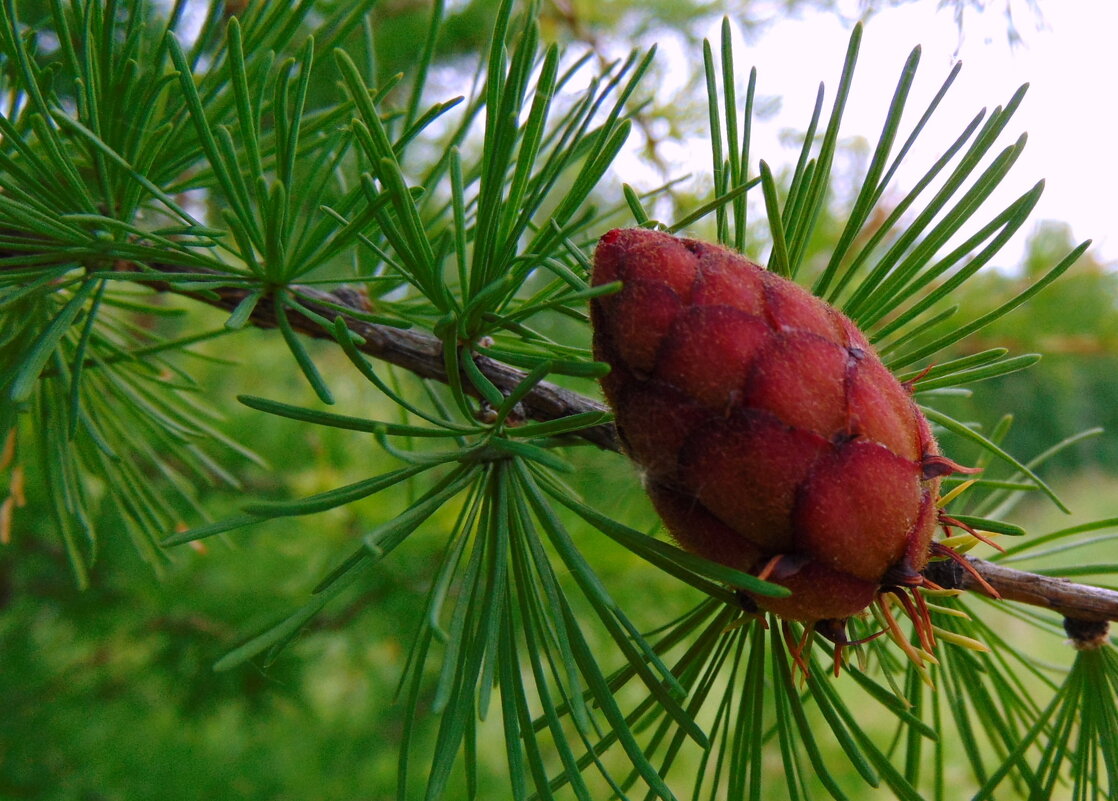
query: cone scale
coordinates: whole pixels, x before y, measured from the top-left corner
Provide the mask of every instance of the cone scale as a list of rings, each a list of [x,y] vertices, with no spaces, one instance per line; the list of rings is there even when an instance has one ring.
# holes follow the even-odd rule
[[[787,587],[793,592],[786,598],[751,596],[757,607],[806,624],[844,620],[869,606],[883,590],[920,584],[936,525],[940,477],[958,467],[941,456],[927,422],[906,388],[890,373],[852,321],[799,286],[722,247],[644,229],[618,229],[603,235],[594,256],[593,285],[622,281],[621,291],[592,301],[595,357],[612,367],[602,384],[626,451],[642,470],[647,492],[673,538],[688,551]]]

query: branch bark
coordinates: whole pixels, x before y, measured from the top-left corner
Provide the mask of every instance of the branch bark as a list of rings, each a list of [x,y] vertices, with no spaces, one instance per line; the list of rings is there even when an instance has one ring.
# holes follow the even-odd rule
[[[978,575],[997,591],[1002,599],[1050,609],[1072,620],[1097,621],[1118,620],[1118,593],[1112,590],[1075,583],[1065,579],[1022,571],[972,557],[964,557]],[[988,597],[993,597],[972,573],[953,561],[932,562],[925,570],[924,574],[944,588],[977,592]]]
[[[447,379],[442,342],[430,334],[367,322],[335,307],[348,308],[359,314],[362,310],[358,294],[345,286],[329,291],[307,286],[291,286],[305,308],[329,320],[341,315],[350,329],[365,339],[358,349],[376,359],[404,368],[420,377],[446,383]],[[1094,621],[1118,620],[1118,592],[1009,568],[988,561],[966,557],[975,572],[1005,600],[1051,609],[1071,620]],[[609,411],[605,404],[549,382],[541,382],[521,400],[526,417],[544,422],[580,413]],[[205,293],[191,293],[173,279],[166,282],[145,282],[157,290],[173,292],[231,311],[251,291],[240,287],[211,288]],[[976,577],[952,561],[932,562],[925,571],[938,585],[991,595]],[[503,392],[510,392],[525,376],[525,372],[476,353],[474,359],[480,371]],[[612,423],[582,429],[578,436],[606,450],[621,452],[621,443]],[[255,326],[265,328],[276,327],[275,306],[270,298],[261,298],[249,321]],[[177,273],[199,273],[198,268],[185,268],[167,264],[149,264],[144,271],[137,264],[118,264],[119,270],[143,272],[157,271],[172,276]],[[290,315],[293,327],[311,338],[332,339],[330,334],[303,316]]]
[[[404,368],[420,377],[446,383],[448,379],[441,340],[427,333],[372,323],[338,310],[338,306],[362,312],[358,293],[344,287],[328,291],[309,286],[293,285],[289,290],[297,293],[302,307],[329,320],[341,316],[349,328],[366,340],[357,348],[371,357]],[[536,420],[547,421],[585,412],[609,412],[604,404],[547,381],[538,383],[521,401],[526,417]],[[230,311],[251,291],[240,287],[211,288],[207,293],[191,293],[169,282],[145,282],[159,290],[175,292]],[[474,354],[474,360],[480,371],[499,389],[507,394],[526,377],[524,372],[480,354]],[[606,450],[620,451],[620,442],[612,423],[581,429],[578,436]],[[271,297],[263,297],[249,319],[254,326],[266,328],[276,327],[275,307]],[[293,327],[309,337],[332,340],[332,335],[302,315],[288,315]],[[147,268],[170,275],[177,273],[199,273],[199,269],[152,263]],[[140,271],[135,265],[121,264],[118,269]],[[470,383],[463,374],[463,386],[469,389]]]

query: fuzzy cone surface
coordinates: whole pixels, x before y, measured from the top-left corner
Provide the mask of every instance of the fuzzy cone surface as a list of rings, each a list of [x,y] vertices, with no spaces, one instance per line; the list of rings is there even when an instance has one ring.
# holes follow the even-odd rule
[[[754,595],[758,607],[804,622],[846,618],[869,606],[883,586],[914,584],[927,560],[936,523],[939,477],[947,472],[927,422],[904,386],[889,372],[852,321],[799,286],[722,247],[644,229],[618,229],[603,235],[594,256],[593,285],[622,281],[621,291],[592,301],[595,357],[613,368],[601,382],[627,452],[642,469],[648,493],[674,539],[688,551],[788,587],[792,596],[779,599]]]

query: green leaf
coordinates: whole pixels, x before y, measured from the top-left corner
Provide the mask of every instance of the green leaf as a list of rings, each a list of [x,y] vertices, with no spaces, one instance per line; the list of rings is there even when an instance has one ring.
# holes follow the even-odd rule
[[[217,522],[176,533],[165,537],[159,544],[164,547],[169,547],[202,539],[256,523],[261,522],[262,518],[256,515],[245,514],[233,516]]]
[[[550,358],[544,355],[528,354],[500,347],[489,347],[475,346],[477,352],[514,366],[534,370],[546,364],[549,373],[586,378],[598,378],[609,373],[609,366],[603,362],[589,361],[580,361]]]
[[[366,548],[378,559],[392,550],[420,525],[438,511],[476,479],[477,471],[472,468],[460,468],[439,482],[418,501],[402,513],[372,530],[363,538]],[[404,476],[404,470],[396,471],[392,483],[396,483],[410,477],[426,467],[409,468],[415,472]]]
[[[301,340],[295,332],[288,318],[286,308],[288,304],[286,292],[279,289],[275,294],[275,310],[277,323],[283,338],[301,370],[320,400],[324,403],[332,405],[334,401],[333,396]]]
[[[597,425],[604,425],[612,420],[612,413],[604,412],[585,412],[567,416],[544,422],[535,422],[507,428],[505,432],[506,436],[521,438],[535,438],[554,437],[572,433]]]
[[[104,156],[127,172],[131,178],[162,202],[166,208],[173,212],[188,225],[202,225],[187,212],[168,194],[137,170],[94,133],[80,123],[56,111],[54,118],[60,125],[68,129],[82,138],[94,147],[97,153]]]
[[[937,377],[921,379],[915,382],[915,392],[918,393],[935,389],[958,386],[998,377],[1022,370],[1032,366],[1039,362],[1042,358],[1040,354],[1024,354],[1019,356],[1002,359],[992,364],[961,370]]]
[[[1008,348],[992,348],[983,351],[932,365],[925,368],[913,370],[909,372],[899,374],[895,377],[903,383],[919,378],[929,379],[966,370],[975,367],[987,364],[1000,359],[1009,353]],[[917,386],[922,382],[916,381]]]
[[[72,441],[77,431],[79,419],[82,414],[81,401],[81,382],[87,351],[91,339],[93,335],[100,305],[109,282],[98,282],[97,292],[94,297],[89,311],[72,360],[69,392],[68,433],[69,437]]]
[[[501,390],[493,384],[491,380],[481,372],[471,352],[463,347],[460,351],[463,358],[459,360],[462,370],[476,391],[480,394],[482,398],[495,408],[500,408],[504,401],[505,397]]]
[[[201,96],[198,91],[193,72],[174,34],[168,31],[166,38],[168,51],[179,75],[180,87],[203,150],[226,198],[232,206],[231,214],[244,225],[254,220],[251,211],[245,204],[243,193],[240,188],[243,184],[240,174],[234,175],[229,171]],[[250,251],[243,251],[242,256],[248,261]],[[185,219],[194,224],[200,224],[189,218]]]
[[[1064,528],[1042,535],[1029,537],[1029,539],[1006,547],[1005,554],[996,556],[1000,561],[1010,561],[1006,557],[1015,556],[1022,556],[1027,552],[1045,544],[1059,541],[1080,534],[1112,528],[1118,528],[1118,517],[1113,517],[1088,522]]]
[[[1030,469],[1003,450],[993,442],[972,429],[940,412],[924,406],[919,406],[929,420],[962,437],[978,444],[985,450],[1010,464],[1033,481],[1053,502],[1060,510],[1070,514],[1070,510],[1060,501],[1051,488]]]
[[[623,193],[627,204],[637,225],[643,227],[647,225],[650,221],[648,214],[644,209],[639,197],[633,188],[628,184],[622,184]]]
[[[718,196],[713,200],[698,207],[681,218],[674,224],[667,228],[668,232],[675,233],[685,229],[716,210],[723,210],[729,204],[745,197],[746,192],[763,181],[762,176],[738,185]]]
[[[81,311],[83,306],[100,282],[92,280],[85,280],[71,298],[36,339],[27,349],[14,376],[9,393],[12,403],[22,403],[28,399],[42,370]]]
[[[490,441],[491,448],[519,458],[528,460],[544,466],[558,472],[573,472],[573,467],[559,456],[547,449],[526,442],[505,439],[501,437],[494,437]]]
[[[1027,533],[1025,529],[1019,526],[1002,521],[969,515],[957,514],[951,514],[950,517],[977,530],[1011,536],[1023,536]]]
[[[240,665],[265,651],[290,640],[316,615],[332,600],[344,590],[368,573],[372,566],[371,560],[367,560],[356,565],[341,578],[281,622],[235,649],[217,661],[214,666],[214,671],[224,671]]]
[[[295,420],[342,429],[384,435],[428,438],[433,437],[450,437],[459,436],[463,433],[462,429],[431,428],[385,422],[369,419],[336,414],[295,406],[280,402],[248,395],[239,395],[238,400],[245,405],[257,410]]]
[[[786,221],[786,235],[791,246],[788,263],[788,276],[793,276],[798,272],[812,232],[816,225],[826,199],[831,175],[831,167],[836,150],[841,122],[851,87],[862,36],[863,26],[859,22],[852,29],[835,99],[817,159],[816,166],[811,172],[811,180],[804,182],[805,190],[801,212]],[[810,135],[805,142],[805,152],[810,140]]]
[[[551,497],[569,508],[600,531],[630,550],[664,569],[670,564],[676,565],[690,573],[757,594],[772,597],[786,597],[791,593],[787,588],[761,580],[749,574],[702,558],[628,527],[560,492],[554,492]]]
[[[259,127],[259,110],[253,110],[239,19],[235,16],[230,18],[226,31],[227,39],[226,51],[229,55],[230,83],[234,91],[240,132],[239,140],[245,148],[249,162],[248,168],[251,175],[258,176],[263,175],[263,169],[258,135]]]
[[[856,732],[862,727],[856,722],[851,720],[847,712],[847,704],[838,697],[830,683],[830,677],[821,677],[816,673],[807,677],[807,686],[826,722],[832,735],[849,760],[850,764],[870,787],[877,788],[881,782],[879,776],[870,763],[869,759],[858,741]]]
[[[247,514],[262,518],[271,518],[285,516],[297,516],[315,514],[362,499],[414,477],[428,469],[433,465],[420,465],[404,468],[310,496],[289,501],[259,502],[245,505],[243,509]]]
[[[234,309],[225,323],[225,327],[231,330],[238,330],[244,327],[251,316],[263,294],[263,290],[258,289],[247,293]]]
[[[827,297],[827,291],[848,251],[869,219],[895,169],[928,119],[957,73],[961,65],[957,65],[903,147],[892,167],[882,180],[886,162],[899,129],[903,111],[916,74],[921,52],[918,46],[909,55],[890,104],[883,127],[858,195],[851,209],[845,226],[832,253],[826,268],[813,287],[813,293],[821,297]]]
[[[780,212],[775,183],[770,169],[765,160],[759,162],[761,184],[773,243],[768,268],[776,274],[786,278],[791,277],[791,267],[786,235]]]

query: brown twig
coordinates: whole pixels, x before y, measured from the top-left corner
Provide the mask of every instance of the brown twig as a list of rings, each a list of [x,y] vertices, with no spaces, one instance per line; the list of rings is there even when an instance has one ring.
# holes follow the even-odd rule
[[[360,314],[357,292],[344,287],[329,291],[307,286],[291,286],[303,307],[329,320],[341,315],[350,329],[365,339],[358,349],[372,357],[403,368],[423,378],[447,382],[442,342],[430,334],[367,322],[335,307],[349,308]],[[1097,621],[1118,620],[1118,592],[1009,568],[983,560],[967,557],[974,570],[1004,599],[1050,609],[1074,620]],[[521,400],[526,418],[547,421],[580,413],[609,411],[602,403],[551,383],[542,381]],[[251,290],[236,286],[208,288],[206,292],[191,292],[187,283],[170,281],[144,282],[155,289],[183,295],[232,311]],[[952,562],[933,562],[924,573],[939,586],[988,594],[976,577]],[[476,353],[474,359],[480,371],[498,388],[508,393],[524,379],[526,373]],[[613,424],[603,424],[579,430],[579,436],[605,450],[621,451],[620,441]],[[258,303],[249,320],[255,327],[276,327],[275,306],[267,296]],[[142,268],[135,264],[119,263],[118,270],[155,271],[167,274],[202,272],[197,268],[155,263]],[[306,317],[292,315],[291,322],[295,328],[311,338],[332,339],[331,334]]]
[[[1050,609],[1072,619],[1088,621],[1118,620],[1118,592],[1112,590],[1075,583],[1065,579],[1022,571],[972,557],[964,557],[983,579],[998,592],[1002,599]],[[932,562],[923,573],[941,587],[975,592],[991,597],[989,593],[974,575],[952,561]]]
[[[357,293],[345,287],[329,291],[307,286],[292,285],[289,290],[294,292],[305,309],[332,321],[340,315],[351,330],[365,340],[357,346],[360,351],[379,360],[401,367],[421,377],[447,383],[447,375],[441,340],[428,333],[372,323],[338,310],[339,306],[361,312],[355,300]],[[547,381],[538,384],[521,402],[526,417],[536,420],[551,420],[586,412],[607,412],[608,408],[599,402]],[[144,282],[158,290],[175,292],[224,309],[233,310],[251,290],[235,286],[212,288],[203,293],[191,293],[185,283]],[[503,392],[510,392],[527,376],[524,372],[479,354],[474,354],[474,360],[482,374]],[[582,429],[578,436],[604,449],[619,451],[620,446],[615,429],[610,423]],[[270,297],[263,297],[253,311],[250,321],[256,327],[270,328],[277,326],[274,303]],[[332,334],[302,315],[290,315],[294,329],[312,338],[332,339]],[[187,268],[174,265],[150,264],[147,269],[168,274],[209,272],[193,267]],[[119,270],[139,270],[135,265],[124,263],[118,265]],[[463,379],[463,387],[470,388],[469,382]]]

